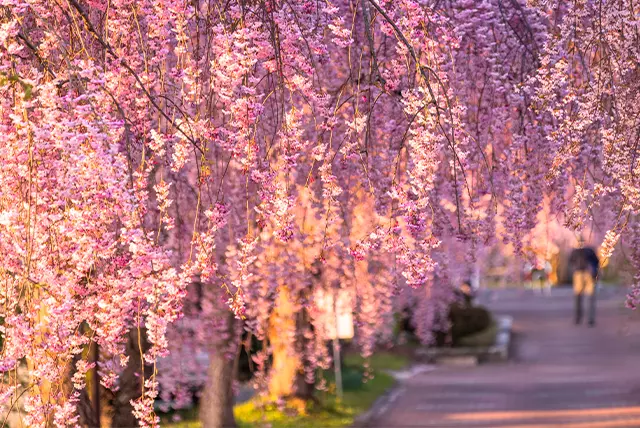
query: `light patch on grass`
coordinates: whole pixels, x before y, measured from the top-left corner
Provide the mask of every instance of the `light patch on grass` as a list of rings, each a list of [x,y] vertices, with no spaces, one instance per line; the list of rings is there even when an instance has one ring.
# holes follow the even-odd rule
[[[364,360],[361,356],[352,354],[345,356],[344,377],[351,379],[345,386],[343,401],[339,401],[333,393],[319,391],[317,395],[318,403],[309,403],[302,415],[289,408],[279,409],[273,405],[261,406],[257,400],[252,400],[235,406],[234,411],[235,417],[239,427],[259,427],[264,425],[273,428],[329,428],[346,427],[352,425],[356,416],[369,409],[376,399],[392,386],[396,382],[385,370],[399,370],[405,367],[409,361],[406,357],[387,352],[380,352],[371,357],[369,361],[374,378],[366,382],[362,382]],[[174,428],[201,428],[199,421],[186,420],[179,422],[163,423],[162,426]],[[333,382],[333,373],[329,371],[326,375],[328,383]],[[190,412],[193,416],[198,412]]]
[[[310,406],[307,410],[305,415],[294,415],[285,410],[279,410],[273,406],[265,408],[260,408],[252,401],[236,406],[234,411],[239,427],[254,427],[262,425],[268,425],[274,428],[317,427],[328,428],[350,426],[357,415],[367,410],[379,396],[394,384],[394,379],[386,373],[376,373],[375,377],[367,382],[361,384],[358,389],[346,390],[342,402],[338,401],[336,397],[327,393],[319,393],[320,404],[315,407]]]

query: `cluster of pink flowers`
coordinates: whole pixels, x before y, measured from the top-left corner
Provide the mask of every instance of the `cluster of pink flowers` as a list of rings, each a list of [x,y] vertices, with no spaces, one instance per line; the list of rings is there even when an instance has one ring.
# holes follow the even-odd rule
[[[30,386],[25,405],[29,425],[80,424],[76,408],[89,371],[96,370],[104,386],[117,391],[119,375],[127,365],[126,345],[131,331],[140,331],[150,343],[142,358],[152,368],[159,359],[199,352],[231,356],[241,327],[261,340],[266,339],[280,293],[291,295],[293,309],[303,315],[299,330],[290,333],[291,350],[303,358],[306,381],[312,383],[317,368],[328,367],[326,316],[318,302],[320,293],[343,292],[352,296],[359,342],[365,355],[389,335],[390,320],[399,298],[418,299],[416,324],[424,341],[451,297],[451,286],[465,277],[480,253],[499,239],[522,252],[545,204],[574,228],[582,228],[596,210],[612,210],[601,254],[608,256],[640,208],[637,144],[640,86],[638,78],[637,5],[630,0],[610,2],[603,8],[591,0],[572,2],[473,0],[364,0],[360,3],[307,1],[225,2],[158,0],[79,1],[2,0],[7,17],[0,25],[0,217],[2,349],[0,371],[16,376],[20,361],[27,361]],[[141,396],[130,404],[142,427],[159,424],[152,407],[160,389],[183,405],[189,400],[177,366],[139,376]],[[99,362],[82,355],[92,342],[101,348]],[[203,369],[198,361],[184,364],[200,374],[194,382],[205,383]],[[10,402],[20,391],[2,388],[1,397]],[[265,370],[269,348],[254,359]]]

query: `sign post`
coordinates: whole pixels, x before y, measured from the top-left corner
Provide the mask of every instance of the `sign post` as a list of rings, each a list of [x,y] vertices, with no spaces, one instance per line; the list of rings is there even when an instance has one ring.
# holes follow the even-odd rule
[[[337,306],[338,298],[337,290],[334,291],[333,305],[334,313],[335,329],[336,333],[333,339],[333,349],[334,367],[336,387],[336,393],[339,400],[342,401],[343,397],[343,385],[342,381],[341,358],[341,352],[339,340],[339,331],[338,310]]]
[[[340,401],[343,397],[343,385],[341,361],[341,354],[340,339],[350,339],[354,337],[352,299],[346,290],[336,289],[320,291],[316,297],[318,305],[326,315],[325,322],[325,328],[327,333],[328,339],[332,340],[336,394]]]

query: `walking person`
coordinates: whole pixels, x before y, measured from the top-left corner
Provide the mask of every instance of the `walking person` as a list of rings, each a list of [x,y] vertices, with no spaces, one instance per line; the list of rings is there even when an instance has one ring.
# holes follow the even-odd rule
[[[588,323],[591,327],[595,325],[596,295],[595,294],[596,283],[599,267],[599,260],[597,254],[592,248],[583,246],[582,240],[580,240],[580,247],[573,250],[569,258],[568,267],[572,276],[575,301],[575,324],[581,324],[583,315],[583,295],[587,296],[589,308],[589,314]]]
[[[532,282],[532,288],[537,291],[541,294],[549,295],[551,290],[550,289],[550,285],[549,276],[551,272],[551,264],[540,256],[537,256],[535,264],[531,270]]]

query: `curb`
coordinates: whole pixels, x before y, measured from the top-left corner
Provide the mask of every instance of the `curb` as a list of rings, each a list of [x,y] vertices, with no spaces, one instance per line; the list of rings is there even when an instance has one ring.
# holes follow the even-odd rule
[[[509,316],[500,316],[497,321],[499,330],[496,337],[496,341],[493,346],[489,347],[487,355],[489,361],[505,361],[509,359],[509,355],[512,332],[513,317]]]
[[[368,410],[354,418],[354,421],[351,426],[353,428],[361,428],[369,426],[368,424],[377,417],[381,416],[404,392],[404,388],[400,382],[396,382],[396,384],[378,398]]]
[[[385,413],[389,407],[404,393],[403,381],[422,373],[433,371],[436,367],[423,364],[410,364],[406,369],[394,371],[390,370],[385,372],[393,377],[397,383],[379,397],[374,402],[368,410],[355,417],[351,427],[366,427],[371,421]]]

